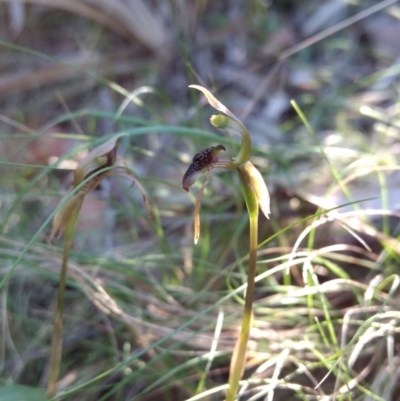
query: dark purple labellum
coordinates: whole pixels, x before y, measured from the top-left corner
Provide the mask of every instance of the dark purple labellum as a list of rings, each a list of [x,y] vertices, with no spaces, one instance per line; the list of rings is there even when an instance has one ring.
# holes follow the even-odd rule
[[[222,150],[227,150],[223,145],[216,145],[218,146],[208,148],[203,150],[198,153],[193,157],[193,161],[185,173],[183,177],[182,184],[183,188],[188,192],[190,187],[194,182],[196,173],[198,173],[206,169],[210,169],[214,164],[218,162],[218,157],[215,155]]]
[[[204,168],[205,167],[210,164],[215,162],[219,160],[215,156],[219,151],[223,150],[227,150],[226,149],[223,145],[218,145],[215,147],[211,147],[203,150],[196,154],[193,158],[193,162],[198,162],[204,164]]]

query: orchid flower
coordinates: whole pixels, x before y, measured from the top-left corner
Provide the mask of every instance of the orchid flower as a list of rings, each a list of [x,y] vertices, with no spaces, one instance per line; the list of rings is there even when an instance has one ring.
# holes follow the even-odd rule
[[[60,237],[66,228],[67,224],[74,218],[77,218],[85,197],[85,196],[96,188],[104,178],[115,175],[120,175],[128,178],[134,182],[141,192],[144,202],[150,216],[151,214],[150,206],[144,188],[126,165],[125,161],[117,156],[118,140],[126,134],[119,134],[102,144],[91,150],[87,156],[80,161],[74,173],[74,182],[72,187],[63,199],[65,199],[54,217],[53,222],[52,229],[49,240]],[[123,164],[123,166],[114,166],[118,158]]]
[[[205,88],[197,85],[192,85],[191,87],[200,91],[205,95],[210,105],[225,115],[213,115],[210,120],[213,126],[240,135],[241,139],[241,146],[239,152],[235,158],[224,160],[219,159],[218,153],[226,148],[222,144],[204,150],[195,155],[191,164],[183,177],[182,186],[188,192],[191,185],[193,185],[200,173],[207,173],[207,178],[198,193],[195,204],[194,221],[194,242],[197,243],[200,233],[200,203],[203,192],[210,179],[211,169],[218,168],[236,170],[238,173],[249,216],[250,228],[248,280],[240,335],[237,341],[231,360],[228,391],[226,397],[226,401],[235,401],[239,384],[245,365],[247,348],[253,316],[252,308],[254,295],[256,268],[258,236],[258,212],[259,208],[268,219],[270,212],[270,197],[265,182],[257,168],[250,162],[251,150],[251,137],[246,127],[233,113],[220,102]]]
[[[221,151],[226,149],[223,145],[219,145],[205,149],[194,156],[193,161],[187,170],[183,177],[182,184],[183,188],[188,192],[190,187],[202,173],[207,173],[207,179],[199,191],[196,199],[194,217],[194,240],[195,244],[198,242],[200,234],[200,201],[205,188],[209,184],[211,170],[215,168],[235,170],[238,172],[249,213],[258,213],[258,207],[249,206],[254,202],[258,205],[265,216],[269,219],[270,209],[270,197],[265,182],[257,168],[249,161],[251,153],[251,138],[249,132],[241,121],[227,108],[220,102],[205,88],[197,85],[191,85],[190,87],[201,91],[206,97],[210,105],[219,111],[223,112],[226,115],[213,115],[210,120],[212,125],[217,128],[223,129],[240,135],[242,143],[240,150],[236,157],[228,160],[220,160],[217,154]]]

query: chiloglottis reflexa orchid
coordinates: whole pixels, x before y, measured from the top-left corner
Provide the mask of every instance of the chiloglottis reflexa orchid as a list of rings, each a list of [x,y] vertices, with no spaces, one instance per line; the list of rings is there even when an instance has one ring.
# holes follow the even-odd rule
[[[194,217],[194,242],[197,243],[200,235],[200,219],[199,214],[201,197],[205,188],[209,182],[211,170],[215,168],[237,170],[238,172],[247,206],[252,202],[251,198],[254,198],[255,202],[260,208],[264,215],[269,219],[270,209],[270,197],[265,182],[257,168],[250,162],[251,148],[251,138],[249,132],[241,121],[227,108],[220,102],[206,89],[197,85],[191,85],[190,87],[201,91],[206,97],[210,105],[219,111],[223,112],[226,115],[213,115],[210,120],[213,126],[240,135],[242,144],[236,158],[222,160],[218,158],[218,153],[227,149],[222,145],[217,145],[203,150],[195,155],[191,164],[183,176],[182,185],[187,192],[194,183],[200,174],[206,173],[208,177],[200,189],[196,199]]]

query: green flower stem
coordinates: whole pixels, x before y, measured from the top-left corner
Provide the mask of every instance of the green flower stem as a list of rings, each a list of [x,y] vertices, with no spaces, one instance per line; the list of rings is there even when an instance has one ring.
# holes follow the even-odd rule
[[[58,293],[56,310],[54,320],[54,327],[53,331],[51,355],[47,393],[50,398],[53,398],[56,394],[56,386],[60,371],[62,352],[63,312],[65,288],[66,284],[68,266],[69,254],[78,217],[79,216],[80,208],[79,208],[73,212],[67,224],[64,234],[64,246]]]
[[[235,401],[238,389],[240,380],[245,367],[247,348],[252,323],[253,311],[253,304],[255,284],[257,252],[258,232],[258,203],[255,194],[247,184],[239,168],[238,170],[242,189],[244,195],[249,216],[250,228],[249,262],[248,279],[242,323],[240,335],[236,344],[230,368],[229,387],[227,394],[226,401]]]

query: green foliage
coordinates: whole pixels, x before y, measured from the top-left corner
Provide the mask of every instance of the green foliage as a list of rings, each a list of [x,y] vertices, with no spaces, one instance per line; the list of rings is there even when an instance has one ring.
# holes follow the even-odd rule
[[[64,301],[63,354],[56,399],[76,401],[121,400],[224,400],[228,387],[229,366],[242,321],[250,265],[255,265],[253,320],[246,362],[239,386],[240,401],[255,400],[319,399],[396,401],[398,372],[399,282],[398,145],[397,36],[389,33],[398,8],[394,1],[355,5],[344,2],[240,2],[167,2],[170,7],[140,0],[146,11],[119,7],[130,2],[83,2],[71,2],[67,13],[60,2],[44,2],[27,7],[24,2],[2,3],[0,105],[0,399],[42,399],[48,377],[53,314],[63,255],[61,242],[47,243],[57,205],[73,183],[72,171],[90,150],[121,134],[120,154],[126,161],[123,168],[136,171],[152,205],[153,219],[149,218],[136,184],[132,188],[125,178],[106,179],[84,199],[70,251]],[[245,200],[238,189],[240,182],[254,195],[250,170],[239,176],[231,171],[250,157],[249,151],[240,153],[241,126],[217,116],[212,119],[216,126],[228,128],[228,136],[208,129],[209,107],[186,87],[193,82],[206,86],[243,121],[251,135],[251,162],[265,180],[271,192],[271,220],[258,217],[258,244],[250,244]],[[188,194],[181,187],[181,177],[197,151],[212,147],[227,150],[218,154],[219,162],[230,170],[214,171],[207,187],[202,176]],[[201,240],[193,246],[193,207],[201,187]],[[19,31],[11,19],[20,5],[25,19]],[[247,198],[255,211],[256,199]]]
[[[38,388],[16,384],[11,384],[13,385],[8,385],[0,388],[0,400],[3,401],[46,401],[47,398],[42,390]]]

